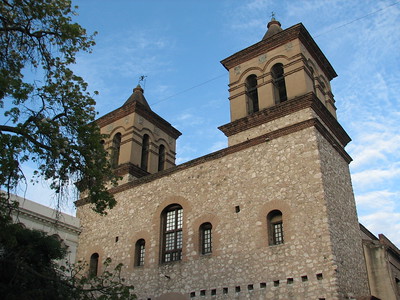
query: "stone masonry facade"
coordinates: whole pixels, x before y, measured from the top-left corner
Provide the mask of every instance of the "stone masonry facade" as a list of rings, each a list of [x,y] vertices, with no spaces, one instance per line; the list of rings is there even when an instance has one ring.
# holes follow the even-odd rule
[[[110,188],[118,203],[105,217],[95,214],[83,196],[77,201],[79,218],[82,226],[77,257],[92,264],[94,254],[101,273],[101,262],[110,257],[115,264],[124,263],[123,275],[129,284],[134,285],[139,299],[147,300],[220,299],[369,299],[371,294],[369,286],[349,169],[351,158],[344,148],[351,139],[336,120],[336,109],[329,81],[336,76],[335,71],[301,23],[282,31],[279,21],[271,20],[263,40],[221,61],[229,73],[231,122],[218,128],[228,137],[228,147],[175,167],[175,142],[181,133],[152,111],[143,95],[143,89],[138,86],[123,106],[98,120],[103,133],[110,133],[110,139],[104,141],[105,147],[113,153],[118,153],[116,170],[124,179],[119,186]],[[205,227],[210,248],[205,251]]]
[[[79,208],[78,217],[86,222],[80,238],[79,257],[88,260],[93,252],[100,253],[100,260],[108,257],[125,265],[124,274],[138,289],[139,299],[149,299],[173,291],[197,297],[204,293],[203,299],[339,299],[368,294],[362,261],[361,242],[358,232],[347,230],[358,225],[350,186],[343,185],[349,178],[347,163],[321,135],[315,128],[310,127],[294,133],[178,171],[132,187],[115,194],[118,204],[105,218],[94,214],[88,205]],[[183,261],[160,265],[160,216],[163,209],[174,202],[183,206],[184,219],[183,230]],[[282,210],[285,244],[268,246],[266,215],[274,209]],[[209,255],[199,255],[199,225],[209,221],[213,226],[213,253]],[[134,267],[133,259],[135,241],[142,238],[146,240],[146,254],[144,267]],[[335,174],[329,173],[339,169],[337,163],[345,167]],[[217,295],[210,295],[214,289]],[[326,154],[321,156],[322,148]],[[345,232],[347,237],[339,236]],[[331,228],[340,225],[340,229]]]

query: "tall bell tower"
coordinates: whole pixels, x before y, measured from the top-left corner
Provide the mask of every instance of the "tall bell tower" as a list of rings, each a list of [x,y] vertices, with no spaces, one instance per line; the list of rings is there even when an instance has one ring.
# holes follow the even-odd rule
[[[122,106],[98,119],[96,123],[100,126],[101,133],[109,136],[103,142],[110,155],[111,162],[117,174],[123,177],[122,183],[167,169],[171,167],[175,166],[176,144],[176,139],[182,134],[170,124],[153,111],[152,111],[144,95],[144,89],[139,85],[132,90],[134,91]]]
[[[307,246],[308,242],[321,253],[325,252],[318,266],[326,263],[328,275],[334,287],[335,299],[349,299],[355,295],[368,295],[368,287],[362,250],[360,233],[349,168],[352,159],[344,148],[351,140],[337,120],[335,102],[329,82],[338,75],[306,29],[301,23],[283,30],[280,23],[273,18],[268,24],[268,29],[261,41],[238,52],[221,61],[223,65],[229,72],[230,123],[218,127],[228,138],[229,147],[233,149],[244,149],[251,147],[255,154],[260,154],[257,160],[247,152],[247,158],[257,165],[263,166],[262,173],[269,177],[258,183],[259,190],[275,181],[274,188],[264,196],[265,202],[279,200],[279,205],[285,203],[294,208],[292,216],[288,217],[299,222],[293,234],[301,245]],[[288,236],[291,230],[288,225],[284,230]],[[298,190],[293,194],[286,193],[288,190]],[[314,183],[316,187],[315,191],[310,188]],[[287,195],[280,200],[282,194]]]

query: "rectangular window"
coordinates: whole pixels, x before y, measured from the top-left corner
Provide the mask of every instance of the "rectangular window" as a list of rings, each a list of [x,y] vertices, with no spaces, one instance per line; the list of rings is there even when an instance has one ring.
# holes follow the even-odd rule
[[[284,243],[283,242],[283,226],[282,222],[278,222],[280,223],[276,223],[272,224],[273,228],[273,235],[274,243],[275,245]]]
[[[145,256],[145,240],[143,239],[141,239],[137,241],[135,247],[135,266],[144,266]]]
[[[181,260],[183,243],[182,233],[183,219],[183,211],[182,207],[178,205],[174,205],[166,209],[163,214],[164,222],[163,252],[163,262],[168,262]]]
[[[200,226],[201,235],[201,248],[202,254],[207,254],[212,253],[212,225],[209,223],[205,223]]]
[[[138,263],[139,266],[143,266],[144,265],[145,249],[145,245],[143,244],[141,244],[139,248],[139,252]]]
[[[175,217],[176,211],[171,211],[167,213],[167,221],[166,230],[169,231],[175,229],[176,224],[175,223]]]

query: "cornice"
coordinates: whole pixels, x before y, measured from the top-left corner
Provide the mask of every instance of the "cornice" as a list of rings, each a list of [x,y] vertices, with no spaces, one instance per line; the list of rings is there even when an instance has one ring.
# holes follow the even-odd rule
[[[150,173],[135,165],[129,162],[130,163],[125,163],[120,165],[117,167],[116,167],[114,171],[117,176],[123,176],[127,174],[129,174],[138,178],[149,175]]]
[[[293,113],[308,108],[312,108],[331,131],[342,145],[346,146],[351,140],[345,131],[335,118],[321,102],[312,91],[306,94],[265,109],[229,123],[218,127],[227,137],[234,135],[238,133],[258,126]]]
[[[21,207],[19,207],[15,212],[17,216],[22,215],[28,218],[33,219],[45,224],[49,224],[52,226],[64,229],[75,233],[75,234],[79,234],[81,233],[81,229],[80,228],[64,222],[60,220],[55,218],[51,218],[46,216]]]
[[[99,127],[104,127],[118,120],[135,112],[152,123],[172,137],[172,138],[176,139],[182,134],[178,130],[174,128],[171,124],[154,112],[148,109],[142,104],[136,101],[134,102],[130,102],[103,116],[96,120]]]
[[[228,71],[234,67],[240,64],[272,50],[298,38],[310,53],[329,79],[330,81],[337,76],[335,71],[321,50],[315,42],[302,23],[299,23],[288,28],[270,37],[244,49],[236,53],[221,61],[221,63]]]

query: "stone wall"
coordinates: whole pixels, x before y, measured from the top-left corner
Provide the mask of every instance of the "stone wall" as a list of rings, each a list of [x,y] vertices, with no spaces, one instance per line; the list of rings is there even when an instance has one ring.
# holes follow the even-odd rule
[[[362,248],[362,240],[358,220],[348,164],[336,151],[326,139],[318,134],[318,139],[319,151],[321,159],[321,170],[323,178],[326,205],[329,212],[328,217],[330,236],[332,248],[332,258],[334,262],[338,283],[340,287],[340,298],[346,299],[351,298],[357,295],[367,295],[368,287],[368,282]]]
[[[115,194],[118,204],[105,218],[91,212],[89,205],[79,206],[78,213],[83,229],[80,239],[78,258],[88,261],[92,253],[99,252],[101,261],[110,256],[115,263],[122,262],[125,266],[124,275],[135,287],[140,299],[151,299],[172,292],[180,293],[191,299],[341,299],[353,286],[354,296],[367,295],[360,268],[355,268],[350,277],[337,272],[347,272],[349,268],[338,267],[339,255],[356,253],[355,258],[343,258],[343,263],[362,264],[357,250],[353,251],[349,247],[357,245],[348,238],[342,247],[335,244],[341,242],[340,235],[346,235],[354,224],[356,218],[350,180],[345,171],[339,171],[330,183],[329,175],[324,168],[329,170],[344,166],[338,153],[328,147],[314,127],[309,127],[290,134],[235,152],[209,159],[203,162],[131,187]],[[165,207],[173,203],[179,203],[184,209],[183,240],[183,259],[179,262],[160,264],[160,214]],[[267,213],[278,208],[283,214],[284,244],[269,246],[266,219]],[[213,226],[213,254],[201,255],[199,251],[199,225],[209,221]],[[137,240],[143,238],[146,242],[145,266],[134,268],[134,247]],[[348,203],[349,208],[342,211],[336,206]],[[341,216],[350,213],[349,221]],[[321,156],[320,151],[329,151]],[[344,178],[338,179],[344,173]]]

